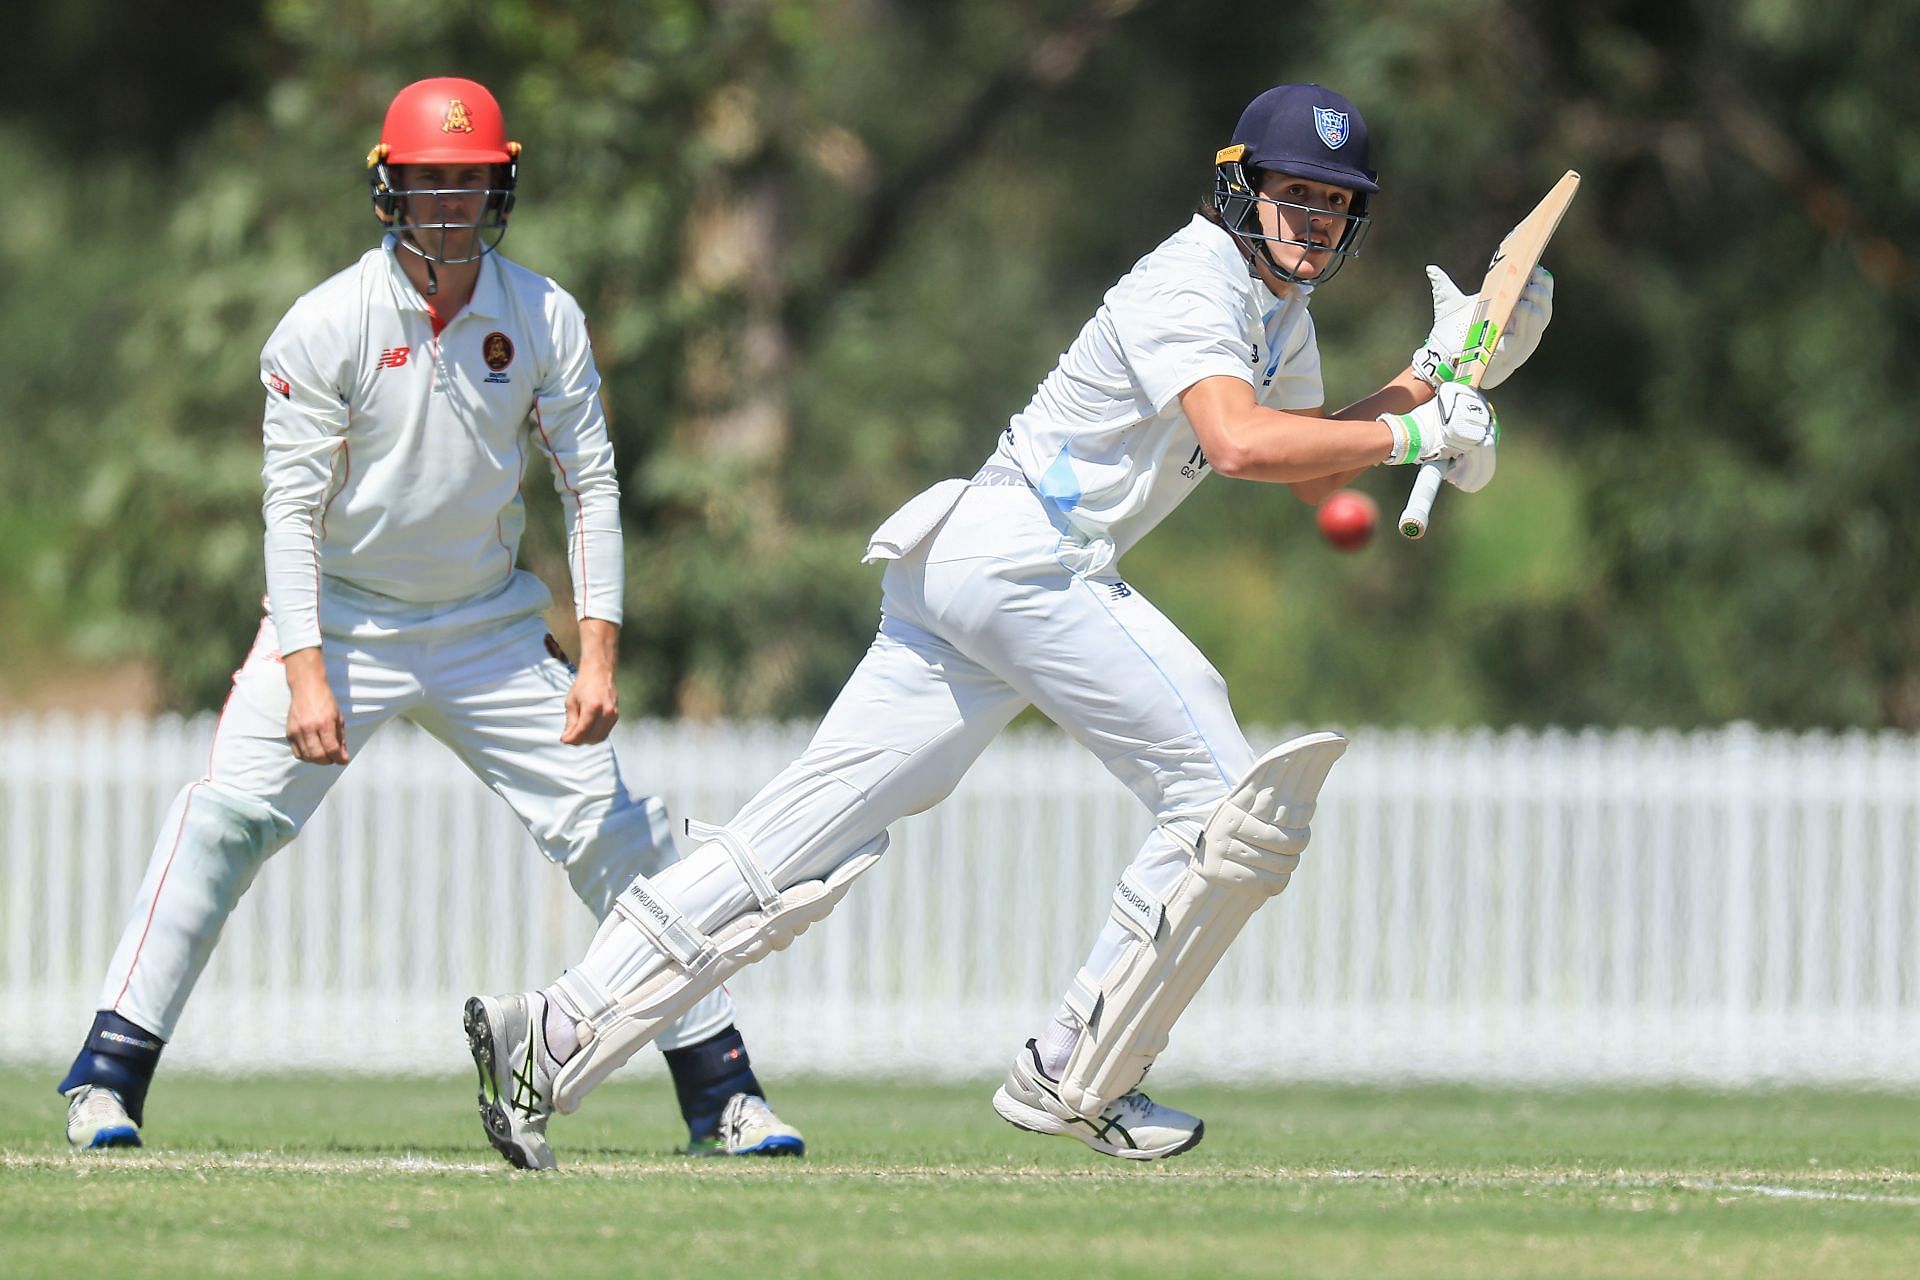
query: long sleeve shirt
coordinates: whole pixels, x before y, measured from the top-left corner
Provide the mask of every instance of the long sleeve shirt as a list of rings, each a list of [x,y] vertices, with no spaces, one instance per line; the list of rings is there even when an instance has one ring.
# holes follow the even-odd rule
[[[482,616],[510,616],[544,609],[551,600],[539,580],[515,567],[525,517],[520,488],[529,447],[547,454],[564,509],[576,615],[621,622],[624,577],[617,478],[591,350],[580,306],[554,282],[494,254],[484,260],[471,301],[442,328],[400,267],[390,241],[297,300],[263,348],[266,557],[269,602],[282,653],[318,644],[322,633],[364,624],[365,615],[438,616],[473,603]],[[328,621],[329,597],[351,600],[339,628]]]

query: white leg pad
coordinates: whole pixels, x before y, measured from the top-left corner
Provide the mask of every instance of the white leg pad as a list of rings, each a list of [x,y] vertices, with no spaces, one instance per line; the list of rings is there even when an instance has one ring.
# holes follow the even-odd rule
[[[706,933],[699,929],[642,876],[615,899],[615,916],[650,941],[657,958],[628,990],[611,993],[572,969],[558,980],[569,1001],[587,1017],[580,1048],[558,1071],[551,1089],[556,1110],[574,1112],[589,1092],[664,1028],[743,967],[789,945],[812,924],[824,918],[844,896],[854,880],[877,863],[889,843],[885,832],[858,848],[824,877],[777,890],[762,863],[746,843],[726,829],[688,822],[689,833],[705,842],[693,858],[718,845],[734,863],[757,905]]]
[[[1263,756],[1208,817],[1199,840],[1195,862],[1161,895],[1153,895],[1129,874],[1123,876],[1114,898],[1113,915],[1133,934],[1106,976],[1080,971],[1066,997],[1066,1006],[1082,1026],[1060,1082],[1060,1098],[1080,1115],[1091,1118],[1136,1087],[1168,1041],[1171,1027],[1256,909],[1285,888],[1310,835],[1309,826],[1319,792],[1329,772],[1349,744],[1341,735],[1323,731],[1290,740]]]

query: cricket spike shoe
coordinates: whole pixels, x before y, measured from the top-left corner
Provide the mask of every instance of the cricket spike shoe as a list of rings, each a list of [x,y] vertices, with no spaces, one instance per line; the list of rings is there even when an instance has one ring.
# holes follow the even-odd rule
[[[693,1144],[688,1150],[689,1155],[740,1156],[802,1156],[805,1152],[805,1142],[799,1131],[782,1120],[761,1096],[744,1092],[732,1095],[721,1112],[717,1135],[705,1141]]]
[[[96,1085],[81,1085],[68,1093],[69,1105],[67,1124],[67,1139],[75,1149],[84,1150],[125,1147],[140,1147],[142,1143],[138,1126],[131,1118],[118,1093],[111,1089]]]
[[[1017,1056],[1004,1084],[996,1092],[992,1102],[997,1113],[1014,1126],[1039,1134],[1072,1136],[1099,1153],[1129,1160],[1151,1160],[1177,1155],[1199,1144],[1204,1134],[1204,1123],[1196,1117],[1157,1103],[1136,1089],[1111,1103],[1094,1118],[1079,1116],[1060,1099],[1056,1081],[1045,1075],[1034,1040],[1029,1039]]]
[[[551,1084],[558,1065],[546,1049],[544,1032],[545,996],[535,993],[469,998],[464,1009],[464,1027],[479,1077],[479,1113],[490,1142],[513,1167],[539,1171],[558,1167],[544,1133],[553,1109]]]

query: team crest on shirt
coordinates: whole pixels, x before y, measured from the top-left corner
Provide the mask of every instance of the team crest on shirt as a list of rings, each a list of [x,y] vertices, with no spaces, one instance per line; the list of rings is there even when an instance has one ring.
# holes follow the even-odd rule
[[[471,133],[475,130],[469,112],[463,101],[458,98],[453,98],[448,103],[441,127],[443,133]]]
[[[514,345],[507,335],[497,330],[487,334],[482,343],[482,357],[490,372],[484,380],[489,383],[505,384],[510,381],[505,371],[512,363],[514,356]]]
[[[1313,108],[1316,131],[1329,148],[1337,149],[1344,145],[1349,136],[1349,117],[1347,113],[1317,106]]]

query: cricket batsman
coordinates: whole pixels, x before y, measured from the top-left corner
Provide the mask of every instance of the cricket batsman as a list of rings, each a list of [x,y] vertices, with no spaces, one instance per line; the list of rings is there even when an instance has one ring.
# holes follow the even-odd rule
[[[438,78],[409,85],[393,99],[368,165],[382,243],[296,301],[263,348],[267,611],[216,726],[204,776],[181,791],[166,818],[104,982],[93,1027],[65,1080],[69,1142],[81,1148],[139,1145],[144,1101],[160,1055],[229,915],[267,858],[295,837],[352,758],[383,723],[405,717],[439,739],[510,806],[597,918],[636,877],[658,874],[677,857],[662,803],[629,792],[608,738],[618,716],[614,666],[624,587],[616,469],[582,310],[563,288],[497,253],[512,214],[520,153],[489,90],[470,79]],[[689,1001],[659,1036],[696,1153],[800,1154],[803,1139],[767,1107],[723,990]],[[581,654],[573,667],[544,625],[550,592],[515,561],[525,516],[520,488],[529,449],[546,456],[563,506]],[[511,1084],[491,1105],[523,1106]]]
[[[1112,289],[973,478],[945,480],[909,501],[872,535],[866,557],[885,564],[880,631],[803,754],[722,827],[688,826],[700,843],[688,859],[636,880],[619,895],[584,960],[542,991],[469,1000],[466,1010],[489,1139],[515,1164],[539,1158],[550,1113],[574,1111],[596,1083],[739,968],[783,946],[824,916],[886,849],[888,824],[940,802],[1005,724],[1032,704],[1093,752],[1148,808],[1153,826],[1112,893],[1090,953],[1048,1022],[1020,1048],[992,1103],[1003,1118],[1026,1131],[1069,1136],[1106,1155],[1141,1161],[1179,1154],[1202,1140],[1201,1119],[1153,1101],[1138,1088],[1181,1013],[1255,909],[1285,888],[1307,844],[1317,793],[1347,742],[1334,732],[1311,733],[1258,753],[1244,739],[1220,676],[1182,632],[1121,577],[1117,561],[1211,473],[1283,485],[1314,504],[1370,466],[1449,460],[1448,481],[1472,492],[1495,472],[1496,418],[1480,392],[1451,379],[1473,304],[1433,267],[1434,327],[1408,367],[1367,397],[1328,415],[1310,301],[1363,246],[1377,184],[1364,118],[1351,101],[1315,84],[1287,84],[1255,97],[1212,166],[1213,193],[1188,223],[1140,260]],[[1494,386],[1531,354],[1551,313],[1550,278],[1532,278],[1484,384]],[[489,1103],[534,1066],[533,1109]],[[1427,785],[1448,786],[1442,761]]]

